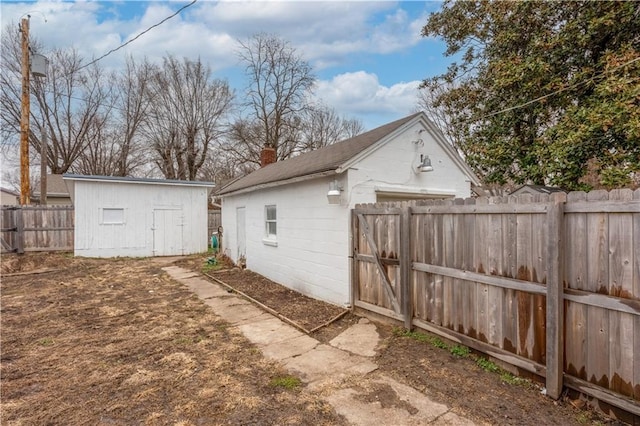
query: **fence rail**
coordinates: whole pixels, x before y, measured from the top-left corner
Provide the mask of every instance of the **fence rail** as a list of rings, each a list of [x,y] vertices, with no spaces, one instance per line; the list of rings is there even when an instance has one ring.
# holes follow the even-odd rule
[[[73,250],[74,232],[74,213],[73,206],[41,206],[2,206],[0,211],[2,220],[1,233],[2,252],[15,252],[22,253],[26,251],[64,251]]]
[[[532,196],[426,201],[396,204],[358,205],[352,212],[352,293],[354,306],[402,321],[406,327],[419,327],[474,348],[523,369],[545,377],[547,393],[554,398],[559,397],[564,386],[572,387],[635,415],[640,415],[640,190],[615,190]]]

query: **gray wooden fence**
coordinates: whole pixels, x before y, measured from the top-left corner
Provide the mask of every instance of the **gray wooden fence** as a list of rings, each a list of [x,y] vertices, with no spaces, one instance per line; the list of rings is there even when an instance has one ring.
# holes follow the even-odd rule
[[[495,358],[545,378],[548,395],[558,399],[565,385],[638,416],[640,407],[640,189],[547,195],[415,202],[410,203],[357,205],[352,214],[352,293],[354,306],[404,322],[406,327],[418,327],[471,347]]]
[[[221,210],[208,210],[208,234],[210,238],[214,232],[218,232],[218,228],[222,225],[221,218]]]
[[[1,237],[2,252],[15,252],[22,253],[26,251],[64,251],[73,250],[74,234],[74,213],[73,206],[52,206],[28,205],[26,206],[2,206],[0,211],[1,223]]]

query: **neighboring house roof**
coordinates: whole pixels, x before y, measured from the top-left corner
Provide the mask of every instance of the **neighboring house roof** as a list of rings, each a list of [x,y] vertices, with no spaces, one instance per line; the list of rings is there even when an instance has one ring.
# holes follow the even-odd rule
[[[50,197],[69,197],[69,192],[63,178],[63,174],[49,174],[46,176],[47,196]],[[39,198],[40,194],[39,186],[32,194],[37,198]]]
[[[346,140],[278,162],[270,164],[228,184],[219,190],[217,195],[224,195],[240,191],[243,192],[251,190],[256,187],[271,184],[285,183],[297,178],[327,175],[342,172],[357,158],[364,152],[367,153],[374,145],[410,123],[417,120],[424,119],[430,125],[430,129],[438,142],[458,159],[458,155],[421,111],[419,112],[384,125]],[[460,159],[460,166],[466,170],[473,181],[479,183],[478,179],[464,162]]]
[[[0,187],[0,191],[6,194],[13,196],[19,196],[20,194],[16,191],[2,187]]]
[[[512,195],[524,194],[528,193],[531,194],[536,193],[545,194],[549,194],[557,192],[567,192],[562,189],[557,187],[552,187],[539,185],[525,184],[516,189],[509,194]]]

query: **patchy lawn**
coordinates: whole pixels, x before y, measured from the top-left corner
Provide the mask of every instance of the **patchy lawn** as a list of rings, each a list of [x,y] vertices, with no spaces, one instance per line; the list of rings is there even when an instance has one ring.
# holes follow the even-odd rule
[[[27,254],[23,256],[7,255],[2,257],[1,310],[1,378],[2,424],[170,424],[193,425],[235,424],[344,424],[343,420],[326,404],[306,391],[277,364],[266,360],[244,337],[233,331],[196,297],[161,271],[160,264],[153,260],[118,259],[106,260],[80,259],[62,254]]]
[[[338,425],[346,423],[333,409],[277,364],[264,359],[255,347],[231,328],[183,286],[169,279],[161,269],[171,259],[84,259],[65,254],[28,254],[2,256],[1,306],[1,424],[166,424],[193,425],[242,424],[281,424]],[[521,425],[567,425],[616,423],[573,406],[582,403],[565,398],[556,402],[541,395],[539,386],[505,374],[476,355],[427,334],[411,333],[378,323],[381,341],[376,360],[380,372],[407,384],[480,424]],[[223,261],[214,265],[207,263],[208,256],[191,256],[177,261],[181,266],[212,275],[275,310],[310,331],[341,314],[342,309],[300,295],[248,271],[233,269]],[[313,337],[326,343],[359,319],[350,313],[312,333]]]

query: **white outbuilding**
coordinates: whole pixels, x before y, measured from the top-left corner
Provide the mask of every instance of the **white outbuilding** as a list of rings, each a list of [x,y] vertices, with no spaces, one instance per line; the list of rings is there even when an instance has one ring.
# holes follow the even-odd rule
[[[339,305],[347,305],[350,300],[349,271],[350,211],[356,204],[417,199],[467,197],[471,196],[471,184],[480,185],[480,181],[424,113],[416,113],[341,142],[279,162],[266,165],[252,173],[225,186],[216,194],[222,198],[223,250],[234,261],[272,280],[309,296]]]
[[[64,178],[74,205],[75,234],[74,239],[74,255],[88,257],[108,257],[127,256],[136,257],[182,255],[205,252],[208,246],[209,237],[207,233],[207,204],[208,196],[214,185],[207,182],[130,178],[124,177],[89,176],[65,174]]]

